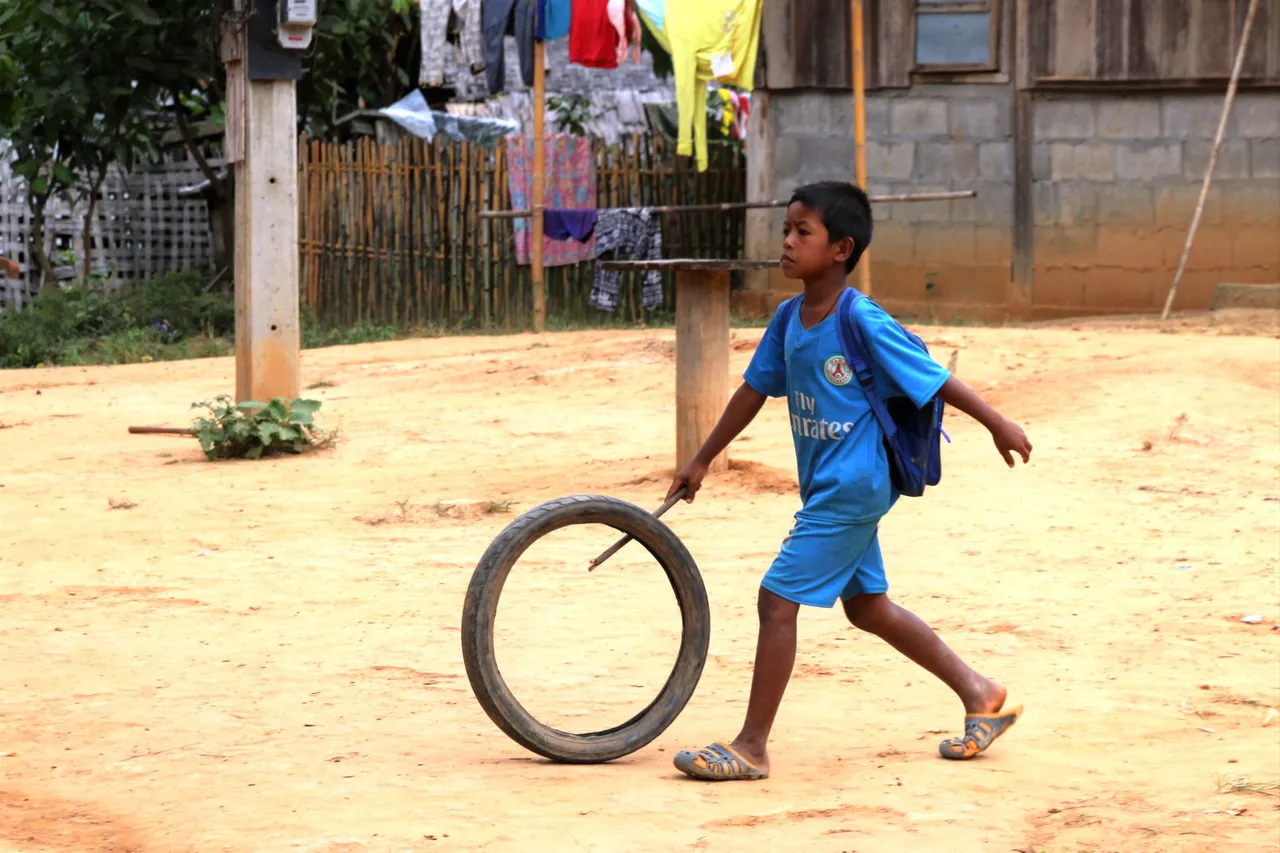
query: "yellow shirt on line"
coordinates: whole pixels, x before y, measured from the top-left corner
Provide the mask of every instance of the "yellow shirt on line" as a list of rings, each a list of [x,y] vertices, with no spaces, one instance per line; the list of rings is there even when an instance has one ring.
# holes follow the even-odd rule
[[[675,73],[679,127],[677,153],[684,156],[697,156],[698,171],[706,171],[709,161],[707,142],[707,83],[713,81],[729,84],[750,91],[753,87],[763,0],[679,0],[667,3],[665,25],[660,31],[647,16],[642,16],[657,40],[671,54]]]

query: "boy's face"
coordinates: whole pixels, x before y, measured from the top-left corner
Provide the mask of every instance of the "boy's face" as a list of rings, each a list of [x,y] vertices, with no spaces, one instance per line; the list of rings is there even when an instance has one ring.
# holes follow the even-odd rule
[[[820,213],[796,201],[787,208],[781,257],[781,269],[786,278],[807,281],[831,274],[833,266],[837,268],[843,277],[845,265],[853,250],[853,240],[848,238],[832,243]]]

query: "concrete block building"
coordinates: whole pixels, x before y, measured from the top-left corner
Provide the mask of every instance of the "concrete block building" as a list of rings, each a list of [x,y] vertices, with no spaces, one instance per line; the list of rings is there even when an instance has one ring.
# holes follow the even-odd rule
[[[1211,150],[1248,0],[866,0],[868,189],[874,194],[974,189],[978,198],[961,201],[878,205],[871,254],[874,295],[890,309],[943,319],[1028,319],[1080,314],[1158,311],[1175,273]],[[784,198],[799,183],[826,178],[851,179],[854,158],[849,0],[771,0],[766,5],[749,151],[748,197],[753,200]],[[1175,309],[1208,309],[1216,284],[1280,282],[1280,0],[1261,0],[1214,180]],[[763,311],[796,288],[775,274],[754,274],[738,301],[745,313]],[[781,213],[763,210],[748,215],[748,256],[776,256]]]

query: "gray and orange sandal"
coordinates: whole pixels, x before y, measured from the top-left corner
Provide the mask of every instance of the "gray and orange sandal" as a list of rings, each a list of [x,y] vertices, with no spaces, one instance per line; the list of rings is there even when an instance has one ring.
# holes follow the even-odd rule
[[[716,742],[705,748],[696,751],[682,750],[675,756],[673,763],[678,770],[693,778],[709,781],[749,781],[768,779],[768,772],[753,766],[727,744]]]
[[[1023,711],[1023,707],[1019,705],[1007,710],[1002,710],[994,714],[968,714],[965,718],[965,732],[963,737],[944,740],[939,745],[940,755],[944,758],[954,760],[967,760],[983,752],[999,737],[1017,722]]]

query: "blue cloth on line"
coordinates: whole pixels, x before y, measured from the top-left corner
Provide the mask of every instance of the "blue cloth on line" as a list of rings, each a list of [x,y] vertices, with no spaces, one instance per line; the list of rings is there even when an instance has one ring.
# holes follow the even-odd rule
[[[637,0],[636,4],[640,13],[646,16],[654,25],[658,31],[665,31],[665,0]]]
[[[538,0],[537,7],[537,19],[535,29],[535,40],[540,41],[553,41],[565,38],[569,35],[572,5],[571,0]]]
[[[598,219],[598,212],[593,209],[549,209],[544,211],[544,233],[547,238],[560,241],[575,240],[582,243],[587,243],[594,233]]]

